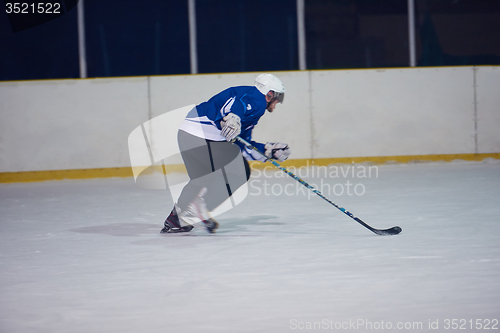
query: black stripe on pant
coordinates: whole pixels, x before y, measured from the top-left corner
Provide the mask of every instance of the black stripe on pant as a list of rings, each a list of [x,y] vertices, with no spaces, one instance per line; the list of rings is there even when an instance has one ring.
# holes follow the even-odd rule
[[[214,141],[201,138],[192,135],[179,129],[178,136],[178,142],[182,157],[188,173],[190,180],[183,189],[177,203],[181,210],[185,210],[203,187],[207,188],[207,193],[204,197],[209,211],[213,210],[232,195],[237,189],[247,182],[250,177],[250,168],[247,161],[243,157],[239,147],[235,144],[224,141]]]

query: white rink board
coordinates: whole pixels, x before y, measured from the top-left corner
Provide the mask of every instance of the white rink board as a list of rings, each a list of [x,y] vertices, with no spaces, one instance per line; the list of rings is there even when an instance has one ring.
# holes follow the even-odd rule
[[[474,153],[474,108],[473,71],[470,67],[462,68],[393,69],[377,70],[325,71],[312,72],[312,99],[314,107],[312,111],[313,127],[313,158],[373,156],[447,154],[461,154]]]
[[[483,66],[475,67],[477,90],[474,85],[474,67],[424,68],[279,72],[275,73],[286,85],[286,101],[271,114],[267,112],[254,131],[254,138],[260,142],[277,141],[290,143],[293,159],[407,155],[500,153],[499,67]],[[252,85],[257,73],[191,75],[101,79],[0,82],[0,172],[9,172],[124,167],[130,166],[127,137],[133,130],[152,118],[188,105],[201,103],[227,87],[238,85]],[[173,128],[165,127],[164,131],[177,131]]]
[[[123,167],[130,166],[127,145],[127,137],[136,126],[147,120],[147,78],[136,78],[71,80],[56,80],[0,83],[0,109],[2,121],[0,123],[0,172],[11,172],[92,168]]]
[[[478,153],[495,153],[500,151],[500,67],[479,67],[477,70],[477,97],[478,103],[477,107],[478,121]]]

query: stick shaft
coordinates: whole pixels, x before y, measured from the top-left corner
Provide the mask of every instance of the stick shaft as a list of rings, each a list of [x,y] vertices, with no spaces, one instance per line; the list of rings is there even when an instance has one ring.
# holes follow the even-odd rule
[[[255,151],[265,158],[278,168],[303,185],[311,191],[335,207],[354,220],[368,229],[375,233],[380,235],[391,234],[398,234],[402,229],[398,227],[394,227],[390,229],[384,230],[375,229],[367,224],[347,210],[339,206],[326,197],[319,191],[299,177],[294,174],[274,160],[269,158],[263,153],[250,143],[237,135],[236,139],[247,147]]]

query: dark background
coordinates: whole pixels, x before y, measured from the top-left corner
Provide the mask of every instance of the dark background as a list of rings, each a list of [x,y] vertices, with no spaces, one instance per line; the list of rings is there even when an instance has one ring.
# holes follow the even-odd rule
[[[187,0],[84,0],[88,77],[184,74],[190,74],[188,11]],[[198,67],[200,73],[297,70],[298,64],[296,0],[196,0]],[[365,68],[382,67],[407,67],[409,63],[407,0],[305,0],[307,56],[307,69]],[[500,0],[415,0],[416,16],[417,66],[500,65]],[[0,80],[17,80],[63,78],[79,78],[77,19],[77,9],[68,6],[67,13],[35,27],[14,33],[4,9],[0,14]]]

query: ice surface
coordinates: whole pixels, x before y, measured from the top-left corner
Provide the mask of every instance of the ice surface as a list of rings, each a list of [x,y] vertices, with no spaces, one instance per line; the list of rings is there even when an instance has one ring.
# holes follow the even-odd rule
[[[390,165],[379,166],[370,176],[330,167],[328,175],[311,172],[315,169],[300,170],[306,181],[317,184],[327,197],[376,228],[403,227],[401,235],[384,237],[375,235],[321,199],[298,188],[294,179],[269,171],[253,174],[247,199],[239,206],[217,218],[222,226],[217,234],[211,235],[198,230],[191,234],[163,235],[158,233],[173,201],[166,191],[141,189],[130,178],[10,184],[0,184],[0,332],[65,332],[205,332],[384,331],[390,326],[395,331],[430,331],[429,322],[444,332],[447,319],[457,319],[471,331],[477,320],[500,319],[500,163],[494,159],[484,162],[468,162]],[[352,194],[356,183],[359,195]],[[352,185],[348,195],[346,181]]]

